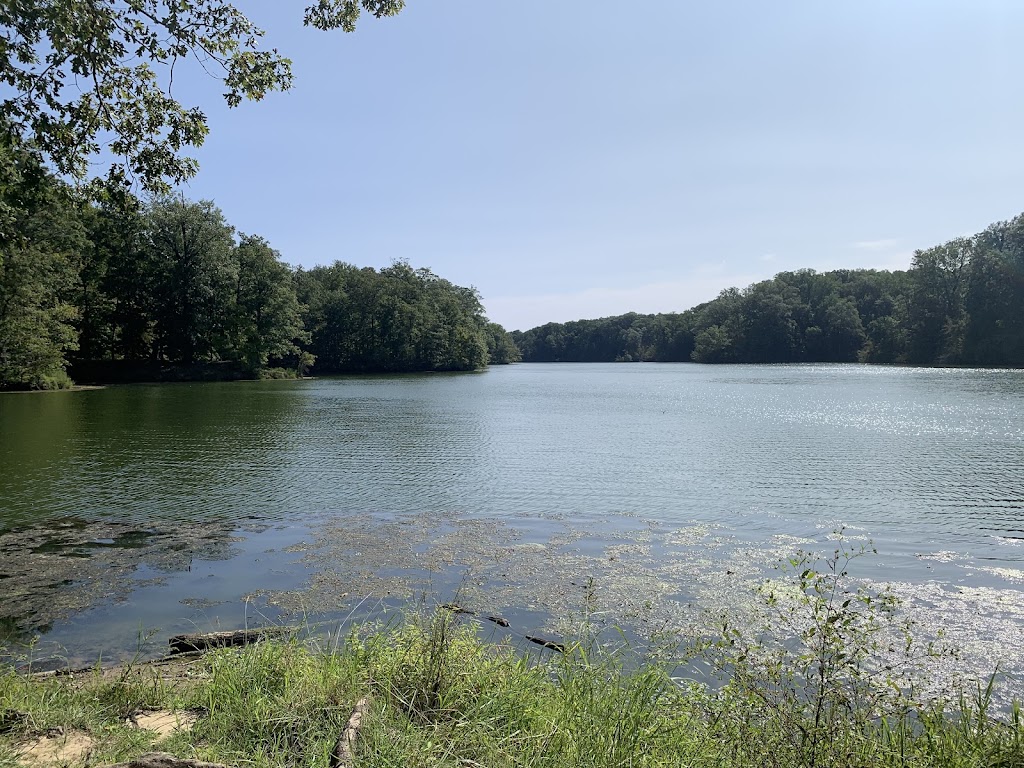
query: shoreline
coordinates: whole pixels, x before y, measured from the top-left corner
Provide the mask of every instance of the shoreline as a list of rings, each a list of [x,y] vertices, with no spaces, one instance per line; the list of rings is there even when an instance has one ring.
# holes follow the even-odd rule
[[[828,655],[816,657],[829,668],[829,687],[820,688],[803,676],[797,655],[766,666],[750,657],[745,633],[725,632],[719,641],[690,648],[691,656],[728,673],[717,686],[699,685],[680,677],[678,662],[647,658],[635,664],[631,649],[596,646],[585,630],[559,652],[549,647],[483,643],[476,628],[453,610],[439,610],[432,614],[407,615],[402,622],[360,627],[316,646],[293,638],[264,640],[239,648],[220,648],[189,658],[93,669],[73,674],[20,675],[0,670],[0,763],[7,765],[96,766],[193,768],[200,765],[222,768],[300,764],[326,767],[416,765],[556,766],[584,764],[598,768],[687,764],[752,768],[768,764],[803,766],[959,766],[967,755],[991,765],[1019,765],[1024,759],[1024,723],[1018,707],[1000,715],[990,709],[984,680],[975,694],[926,705]],[[853,634],[845,646],[855,650],[867,635]]]
[[[382,370],[358,370],[325,372],[317,375],[259,376],[229,374],[219,375],[183,375],[179,370],[181,366],[165,364],[166,375],[161,374],[136,377],[89,377],[87,383],[76,383],[69,387],[48,389],[16,388],[0,388],[0,394],[28,394],[46,392],[75,392],[100,390],[114,386],[243,382],[278,381],[308,381],[326,378],[410,376],[483,373],[492,367],[518,366],[523,364],[544,366],[581,365],[617,365],[628,366],[638,364],[674,366],[680,365],[707,366],[717,368],[756,367],[849,366],[868,368],[889,368],[913,370],[1009,372],[1024,371],[1024,366],[987,366],[968,364],[933,364],[855,361],[841,362],[826,361],[778,362],[729,362],[707,363],[683,361],[636,360],[630,361],[608,360],[567,361],[557,360],[532,361],[525,360],[514,363],[494,363],[481,368],[469,370],[435,370],[431,369],[398,371]]]
[[[68,392],[89,391],[100,390],[108,388],[109,384],[75,384],[71,386],[61,389],[0,389],[0,395],[9,394],[31,394]]]

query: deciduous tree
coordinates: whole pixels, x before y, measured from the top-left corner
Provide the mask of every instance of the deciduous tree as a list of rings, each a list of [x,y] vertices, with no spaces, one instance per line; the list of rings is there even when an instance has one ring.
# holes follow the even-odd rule
[[[309,340],[309,335],[304,331],[298,302],[289,269],[280,259],[280,255],[262,238],[243,235],[234,251],[234,257],[237,264],[237,278],[231,324],[233,356],[241,360],[249,371],[258,371],[266,366],[270,359],[296,355],[299,351],[298,342]]]
[[[47,388],[69,384],[65,369],[65,355],[78,346],[78,335],[75,323],[80,312],[74,302],[79,268],[78,257],[85,244],[85,234],[77,216],[77,207],[65,187],[46,173],[33,153],[9,144],[0,148],[0,387]]]
[[[209,130],[206,117],[199,107],[182,104],[174,87],[175,71],[192,63],[223,82],[226,103],[233,107],[245,100],[262,100],[268,92],[288,89],[292,83],[291,61],[276,50],[260,47],[265,33],[232,4],[223,0],[22,0],[0,3],[0,81],[7,87],[0,108],[8,121],[3,129],[38,149],[59,173],[84,179],[90,160],[103,151],[117,157],[108,174],[116,180],[135,179],[145,190],[162,192],[195,174],[198,166],[183,152],[202,144]],[[353,30],[362,10],[381,18],[399,13],[403,0],[319,0],[305,8],[305,24],[322,29]]]

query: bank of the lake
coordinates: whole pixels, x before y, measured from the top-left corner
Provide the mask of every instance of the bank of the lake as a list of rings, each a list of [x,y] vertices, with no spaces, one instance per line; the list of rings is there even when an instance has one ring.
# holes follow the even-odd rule
[[[995,715],[983,687],[951,701],[924,703],[909,694],[891,690],[883,677],[871,679],[833,655],[822,657],[829,676],[821,681],[804,677],[796,654],[765,667],[724,641],[692,652],[708,665],[728,665],[729,682],[714,689],[678,678],[677,664],[648,660],[637,667],[626,650],[608,652],[580,637],[563,652],[540,657],[481,643],[471,626],[444,611],[386,629],[364,628],[320,647],[285,639],[261,642],[241,650],[221,649],[194,661],[128,666],[61,677],[26,677],[0,672],[1,717],[0,760],[4,765],[118,766],[192,766],[195,758],[223,766],[497,766],[768,766],[846,767],[861,766],[1024,766],[1024,725],[1019,710]]]
[[[1020,371],[847,366],[523,365],[477,373],[329,378],[306,381],[141,385],[0,400],[0,553],[6,648],[79,664],[137,653],[157,654],[171,633],[241,627],[255,620],[287,621],[300,614],[339,624],[368,605],[400,606],[426,593],[441,603],[458,598],[476,612],[504,614],[525,632],[563,637],[586,609],[646,640],[665,626],[685,631],[704,609],[742,610],[760,583],[799,549],[830,552],[838,527],[852,543],[873,541],[879,552],[856,574],[870,584],[894,586],[926,635],[944,629],[964,655],[940,673],[1007,671],[1006,695],[1024,691],[1024,602],[1024,378]]]

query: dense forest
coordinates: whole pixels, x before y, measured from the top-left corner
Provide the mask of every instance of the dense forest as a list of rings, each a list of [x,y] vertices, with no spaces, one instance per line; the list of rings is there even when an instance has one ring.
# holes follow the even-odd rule
[[[46,171],[38,155],[10,141],[0,149],[0,388],[50,388],[70,385],[69,372],[86,380],[283,376],[318,373],[476,370],[490,363],[574,361],[819,362],[873,362],[936,365],[1024,366],[1024,216],[992,225],[979,234],[915,252],[909,271],[842,270],[785,272],[741,290],[726,289],[716,299],[680,313],[623,316],[546,325],[512,334],[486,319],[478,293],[402,261],[380,270],[339,262],[306,270],[290,268],[264,238],[237,233],[213,203],[160,194],[141,201],[116,184],[73,188]]]
[[[1024,221],[1024,215],[992,225],[979,234],[915,252],[909,271],[841,270],[825,273],[808,270],[785,272],[741,290],[734,288],[723,291],[716,299],[680,313],[649,315],[632,314],[600,319],[548,324],[512,335],[526,362],[659,361],[693,361],[707,363],[861,362],[1024,367]]]
[[[122,187],[106,185],[76,190],[48,173],[37,155],[11,141],[0,148],[0,388],[55,388],[70,385],[68,370],[87,379],[194,377],[228,378],[299,374],[304,372],[455,371],[518,360],[518,352],[503,328],[487,321],[477,292],[400,261],[381,271],[339,263],[306,271],[289,267],[264,238],[237,233],[212,202],[192,202],[168,193],[140,201]]]

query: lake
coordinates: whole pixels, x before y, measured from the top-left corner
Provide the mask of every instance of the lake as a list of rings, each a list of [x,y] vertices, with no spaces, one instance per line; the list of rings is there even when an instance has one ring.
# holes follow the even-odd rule
[[[744,604],[757,580],[779,576],[772,567],[798,550],[831,551],[838,528],[850,547],[872,542],[878,553],[856,561],[857,577],[896,589],[925,636],[944,628],[971,668],[989,672],[998,662],[1020,688],[1024,640],[1024,371],[902,368],[849,365],[712,366],[689,364],[521,364],[474,374],[328,378],[294,382],[129,386],[85,391],[0,395],[0,634],[11,653],[83,661],[159,652],[172,632],[237,627],[260,621],[340,621],[363,610],[385,611],[421,600],[451,601],[509,618],[514,631],[566,632],[584,614],[637,631],[671,626],[698,612]]]

